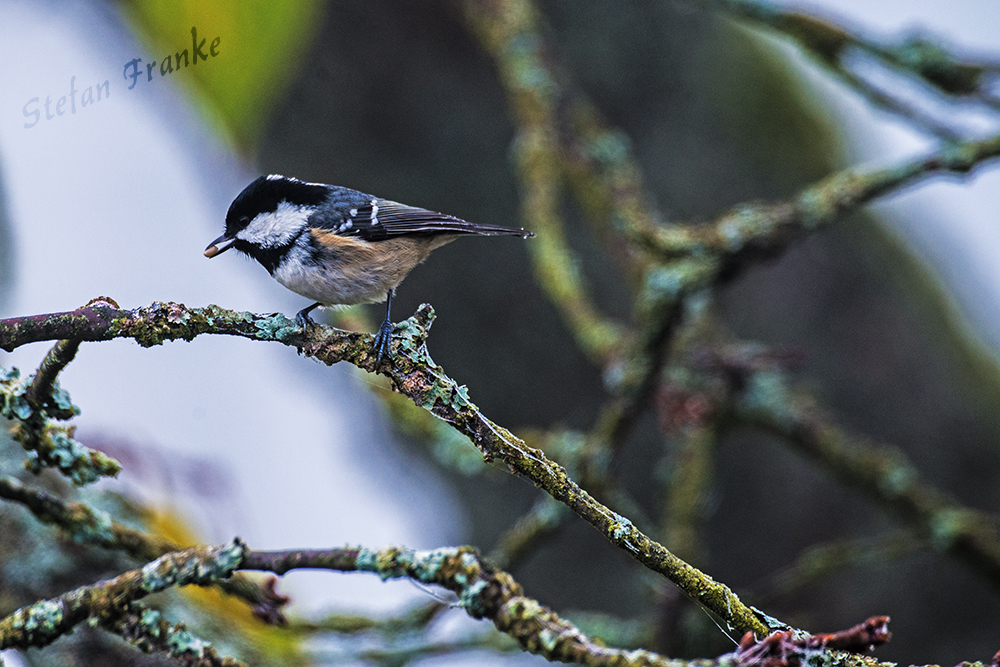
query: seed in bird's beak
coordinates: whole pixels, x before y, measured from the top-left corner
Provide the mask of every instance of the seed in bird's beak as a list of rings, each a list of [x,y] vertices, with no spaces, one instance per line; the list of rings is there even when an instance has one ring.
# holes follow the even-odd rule
[[[228,238],[224,235],[216,239],[208,246],[204,252],[204,254],[207,258],[211,258],[229,249],[236,239]]]

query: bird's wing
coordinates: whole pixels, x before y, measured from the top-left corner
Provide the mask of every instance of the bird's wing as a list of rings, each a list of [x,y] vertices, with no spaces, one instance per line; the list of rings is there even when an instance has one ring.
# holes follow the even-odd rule
[[[528,233],[523,230],[470,223],[459,218],[417,207],[410,206],[389,200],[370,198],[362,204],[342,208],[342,218],[329,231],[345,236],[352,236],[374,242],[410,235],[471,234],[478,235],[511,235],[524,236]]]

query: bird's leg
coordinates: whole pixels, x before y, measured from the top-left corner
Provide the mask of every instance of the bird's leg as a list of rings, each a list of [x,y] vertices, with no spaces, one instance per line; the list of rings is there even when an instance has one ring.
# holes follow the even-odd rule
[[[297,313],[295,317],[296,323],[304,330],[310,325],[315,324],[309,314],[314,309],[322,305],[319,301],[311,305],[304,308]]]
[[[383,357],[390,357],[391,334],[394,326],[390,320],[391,303],[394,293],[394,287],[387,292],[386,309],[386,315],[377,332],[374,343],[374,348],[376,352],[376,362],[379,366]]]

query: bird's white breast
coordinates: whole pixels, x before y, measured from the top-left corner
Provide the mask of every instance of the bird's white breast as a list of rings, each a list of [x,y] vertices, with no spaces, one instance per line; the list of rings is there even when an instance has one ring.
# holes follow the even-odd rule
[[[384,300],[388,286],[374,285],[345,274],[340,261],[329,261],[316,264],[316,259],[304,241],[300,241],[291,247],[272,275],[281,284],[292,291],[326,305],[350,305]]]
[[[339,244],[326,246],[326,250],[317,257],[306,236],[302,235],[288,251],[272,275],[280,283],[290,290],[326,305],[349,305],[382,301],[389,290],[397,286],[412,268],[424,259],[431,250],[455,238],[454,236],[441,236],[430,238],[393,239],[373,244],[355,240]]]

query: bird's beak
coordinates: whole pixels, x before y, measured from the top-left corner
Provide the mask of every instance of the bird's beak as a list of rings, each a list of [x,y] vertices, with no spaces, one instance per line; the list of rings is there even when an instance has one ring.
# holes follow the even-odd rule
[[[225,234],[214,240],[205,250],[204,254],[207,258],[211,258],[226,251],[232,246],[234,239],[227,237]]]

